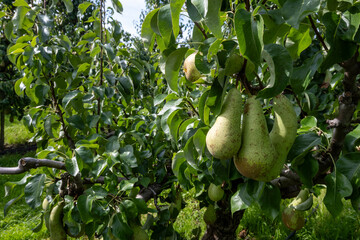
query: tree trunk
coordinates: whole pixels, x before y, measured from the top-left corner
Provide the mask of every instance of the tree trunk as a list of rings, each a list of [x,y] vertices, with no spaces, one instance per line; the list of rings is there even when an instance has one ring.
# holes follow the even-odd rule
[[[0,150],[3,150],[4,149],[5,137],[5,112],[4,110],[0,112]]]
[[[236,230],[238,227],[245,210],[243,210],[236,212],[232,215],[230,209],[229,203],[218,202],[220,209],[217,209],[216,214],[216,220],[214,224],[207,224],[207,228],[202,240],[232,240],[236,239]]]

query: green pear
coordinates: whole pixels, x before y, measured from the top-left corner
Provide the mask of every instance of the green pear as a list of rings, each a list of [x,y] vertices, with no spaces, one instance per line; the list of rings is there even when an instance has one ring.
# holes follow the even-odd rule
[[[147,233],[141,226],[137,225],[133,224],[135,225],[132,225],[131,227],[133,231],[133,233],[132,240],[149,240],[149,237]]]
[[[298,205],[305,202],[309,197],[309,191],[308,189],[304,189],[299,192],[299,193],[297,197],[289,204],[289,206],[284,209],[282,213],[282,220],[283,222],[286,226],[287,227],[292,230],[298,230],[302,228],[305,224],[305,215],[304,211],[297,210],[293,207],[299,206]]]
[[[231,76],[236,73],[240,72],[243,66],[244,60],[244,58],[239,55],[240,54],[234,53],[226,60],[225,67],[225,73],[227,76]]]
[[[259,100],[257,100],[255,96],[252,96],[247,99],[244,110],[244,116],[242,140],[242,145],[238,153],[234,158],[234,163],[238,171],[244,176],[258,181],[262,181],[266,182],[272,180],[275,176],[269,174],[277,158],[277,154],[270,140],[267,126],[264,114],[263,113],[261,104]]]
[[[214,206],[215,205],[210,204],[207,208],[203,216],[203,218],[206,224],[210,225],[215,223],[216,219],[216,212]]]
[[[201,77],[201,74],[196,67],[195,62],[196,52],[195,52],[191,54],[185,59],[183,67],[185,74],[186,79],[191,82],[195,82],[197,80]]]
[[[287,155],[293,144],[295,140],[297,132],[298,123],[296,114],[293,107],[291,103],[285,95],[279,95],[274,98],[274,103],[273,107],[275,118],[274,124],[272,129],[269,135],[272,143],[274,147],[278,154],[278,159],[275,164],[271,170],[271,175],[276,177],[280,172],[286,160]]]
[[[211,183],[208,189],[208,195],[211,200],[217,202],[215,201],[219,201],[223,198],[224,194],[224,191],[221,186],[222,185],[216,185],[212,183]]]
[[[295,209],[290,207],[286,207],[282,213],[282,220],[286,227],[290,229],[291,230],[300,230],[305,224],[305,219],[304,212],[295,210]]]
[[[44,212],[44,217],[45,225],[48,230],[50,230],[49,223],[50,213],[51,209],[50,207],[50,203],[47,198],[45,198],[42,203],[42,207]]]
[[[211,127],[206,136],[206,144],[209,151],[214,157],[223,160],[231,158],[237,153],[241,145],[241,128],[242,102],[242,97],[240,92],[235,88],[234,88],[229,91],[227,96],[222,107],[221,113],[217,118],[213,126]]]
[[[55,205],[51,211],[49,219],[50,236],[50,240],[65,240],[67,239],[67,235],[65,230],[64,230],[62,218],[63,216],[63,209],[65,204],[64,201],[60,201],[56,206]]]

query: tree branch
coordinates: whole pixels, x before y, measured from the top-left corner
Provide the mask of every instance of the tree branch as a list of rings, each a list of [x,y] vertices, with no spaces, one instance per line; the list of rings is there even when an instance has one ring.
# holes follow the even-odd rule
[[[321,35],[318,31],[312,18],[310,14],[308,17],[310,21],[313,31],[314,29],[315,35],[316,35],[318,39],[321,43],[325,50],[328,51],[328,49],[324,41],[324,40]]]
[[[201,32],[206,40],[207,38],[208,40],[208,37],[204,29],[205,28],[201,28],[203,27],[197,22],[194,22],[195,24]]]
[[[66,170],[65,165],[63,162],[53,161],[55,160],[41,159],[37,159],[29,157],[24,157],[26,158],[21,158],[18,162],[18,166],[16,167],[0,167],[0,174],[9,174],[11,175],[16,174],[20,174],[29,171],[30,169],[34,169],[40,167],[47,167],[59,169]]]

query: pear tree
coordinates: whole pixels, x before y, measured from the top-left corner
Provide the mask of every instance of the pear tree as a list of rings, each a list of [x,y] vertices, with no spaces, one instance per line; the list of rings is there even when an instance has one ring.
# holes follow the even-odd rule
[[[16,0],[13,4],[16,13],[6,27],[6,37],[10,43],[7,52],[8,59],[21,73],[14,86],[18,96],[27,96],[32,103],[23,120],[37,143],[36,157],[21,158],[17,167],[0,167],[0,174],[14,174],[27,173],[21,181],[6,183],[7,193],[17,186],[24,188],[24,194],[9,201],[4,210],[6,216],[13,204],[23,198],[31,208],[40,209],[44,202],[43,219],[48,226],[50,239],[65,239],[69,236],[101,237],[107,239],[182,239],[173,225],[185,205],[182,193],[191,192],[201,208],[206,208],[204,219],[207,229],[201,234],[202,239],[235,239],[237,229],[245,212],[250,206],[257,205],[268,218],[295,231],[306,227],[304,218],[321,192],[325,192],[324,203],[330,214],[337,218],[343,209],[343,201],[349,201],[357,213],[360,209],[359,178],[359,121],[358,117],[360,61],[359,53],[360,35],[360,1],[302,0],[173,0],[160,2],[146,14],[141,26],[141,39],[132,39],[132,46],[118,22],[106,12],[104,1],[82,1],[77,8],[78,21],[71,32],[58,32],[53,26],[57,24],[57,4],[62,4],[67,15],[74,11],[72,1],[63,0],[48,4]],[[185,36],[180,26],[184,19],[191,22],[191,34]],[[120,13],[124,10],[120,1],[112,0],[113,10]],[[0,11],[0,20],[6,15]]]

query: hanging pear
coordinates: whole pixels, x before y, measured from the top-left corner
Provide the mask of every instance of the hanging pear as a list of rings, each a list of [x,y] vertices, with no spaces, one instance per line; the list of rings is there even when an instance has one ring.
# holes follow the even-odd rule
[[[263,113],[261,104],[259,100],[257,100],[255,96],[252,96],[247,99],[244,110],[244,114],[242,140],[242,145],[239,152],[234,156],[234,163],[238,171],[244,176],[258,181],[262,181],[266,182],[271,180],[275,177],[269,174],[277,158],[277,154],[270,140],[267,126],[264,114]]]
[[[291,103],[285,95],[279,95],[274,98],[274,103],[273,107],[275,118],[274,124],[272,129],[269,135],[272,143],[274,147],[278,154],[278,159],[275,164],[271,170],[271,175],[276,177],[281,171],[286,160],[287,155],[293,144],[295,140],[297,132],[298,123],[296,114],[293,107]]]
[[[67,235],[63,227],[63,223],[62,219],[63,215],[63,209],[65,205],[65,203],[64,201],[60,201],[51,211],[49,219],[50,239],[51,240],[65,240],[67,239]]]
[[[241,145],[241,125],[242,103],[242,97],[240,92],[235,88],[234,88],[229,91],[227,96],[223,104],[222,109],[220,114],[217,118],[214,124],[210,129],[207,134],[206,139],[206,144],[209,151],[214,157],[223,160],[231,158],[237,153]]]

